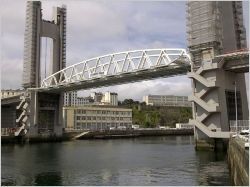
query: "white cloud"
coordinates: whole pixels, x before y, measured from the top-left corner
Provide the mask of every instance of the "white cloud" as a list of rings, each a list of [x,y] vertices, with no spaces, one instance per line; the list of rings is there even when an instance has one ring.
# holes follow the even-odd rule
[[[94,57],[110,53],[129,50],[151,48],[186,47],[185,2],[153,1],[118,1],[63,1],[42,1],[43,15],[44,19],[51,20],[52,6],[60,6],[64,3],[67,7],[67,65],[71,65],[83,60]],[[0,9],[2,25],[1,34],[1,41],[3,51],[1,65],[1,78],[2,88],[21,88],[21,81],[23,57],[23,41],[25,22],[25,1],[13,0],[12,1],[2,0]],[[184,75],[179,77],[174,77],[121,85],[97,89],[103,91],[113,91],[118,92],[120,99],[131,98],[141,100],[143,95],[150,94],[166,94],[187,95],[191,93],[190,80]],[[247,5],[244,2],[245,18],[249,16]],[[86,95],[90,90],[82,92]],[[248,31],[248,18],[246,22]]]
[[[1,87],[4,88],[12,89],[21,88],[22,69],[22,61],[21,61],[18,59],[2,59],[4,60],[4,64],[1,64]]]

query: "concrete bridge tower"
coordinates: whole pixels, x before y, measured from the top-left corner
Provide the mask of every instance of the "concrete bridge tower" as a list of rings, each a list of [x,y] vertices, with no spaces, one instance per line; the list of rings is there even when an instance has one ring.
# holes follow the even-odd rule
[[[235,120],[238,116],[238,120],[248,120],[248,105],[244,73],[248,72],[248,68],[230,68],[230,63],[236,65],[241,63],[241,59],[232,58],[227,62],[225,58],[229,52],[233,56],[236,51],[246,48],[246,33],[243,24],[242,2],[230,1],[200,1],[198,2],[192,1],[187,3],[187,27],[188,47],[192,57],[192,70],[188,75],[192,80],[193,94],[188,99],[193,102],[193,119],[189,122],[195,125],[196,148],[215,148],[217,142],[225,138],[229,137],[229,127],[230,120]],[[235,107],[235,82],[237,93],[237,115]],[[244,63],[248,64],[248,60]]]
[[[41,37],[47,37],[53,39],[53,44],[51,50],[52,58],[49,67],[49,73],[52,74],[62,69],[66,66],[66,6],[58,7],[54,7],[52,20],[42,20],[42,10],[40,1],[28,1],[26,9],[26,21],[25,30],[24,51],[23,74],[23,86],[27,91],[19,108],[23,111],[17,120],[21,129],[16,134],[20,133],[22,129],[28,129],[28,133],[29,137],[36,136],[41,132],[45,131],[57,135],[62,134],[62,117],[63,93],[56,94],[50,93],[41,93],[29,90],[29,88],[36,88],[40,87],[41,77],[41,69],[40,71],[41,63],[40,59],[41,43]],[[25,108],[20,106],[27,103]]]

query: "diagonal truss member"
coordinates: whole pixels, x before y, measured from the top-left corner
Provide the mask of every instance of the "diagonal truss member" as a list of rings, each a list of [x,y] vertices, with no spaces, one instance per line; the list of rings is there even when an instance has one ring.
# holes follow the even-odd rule
[[[53,74],[46,78],[42,81],[41,88],[51,88],[59,86],[66,86],[73,83],[77,83],[102,78],[107,78],[111,76],[117,76],[129,73],[134,73],[143,71],[148,70],[153,70],[162,67],[190,66],[191,60],[185,49],[146,49],[144,50],[136,50],[110,54],[98,57],[83,61],[79,63],[72,65]]]

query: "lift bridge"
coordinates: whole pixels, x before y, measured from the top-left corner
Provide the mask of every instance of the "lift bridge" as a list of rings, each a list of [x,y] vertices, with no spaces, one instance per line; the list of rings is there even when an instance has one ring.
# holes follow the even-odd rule
[[[30,138],[39,136],[49,131],[56,136],[62,136],[63,125],[63,93],[66,91],[96,88],[164,77],[168,77],[180,75],[187,75],[192,81],[192,93],[188,99],[193,103],[192,108],[193,117],[188,121],[195,126],[196,147],[201,146],[214,147],[216,141],[229,138],[229,124],[230,120],[248,120],[249,116],[245,78],[244,73],[249,72],[249,51],[244,44],[244,30],[240,21],[240,18],[236,24],[234,13],[231,9],[223,9],[224,5],[232,7],[241,13],[240,4],[229,2],[223,2],[221,7],[218,3],[208,2],[188,2],[188,46],[191,56],[183,49],[147,49],[115,53],[94,58],[66,67],[66,6],[54,8],[52,21],[42,19],[41,1],[27,1],[25,37],[24,56],[23,85],[26,92],[22,95],[11,98],[1,99],[1,105],[7,109],[2,110],[2,120],[9,121],[8,116],[17,116],[15,136],[20,136],[24,135]],[[53,39],[52,58],[50,66],[50,76],[41,81],[40,63],[41,36]],[[227,25],[220,21],[232,18],[234,21]],[[216,6],[222,12],[218,16],[214,16]],[[209,15],[199,15],[208,9]],[[204,28],[210,29],[201,29],[197,26],[205,23]],[[226,27],[220,32],[216,32],[222,27]],[[214,22],[221,27],[214,27]],[[210,20],[204,23],[204,19]],[[220,16],[226,17],[221,20]]]
[[[26,95],[21,96],[21,102],[16,108],[22,110],[21,114],[17,120],[19,127],[15,134],[17,136],[22,135],[28,131],[24,129],[29,129],[30,133],[36,134],[41,129],[47,129],[41,122],[50,126],[50,130],[58,134],[61,134],[62,124],[62,100],[63,92],[67,91],[94,88],[133,82],[144,80],[153,79],[160,77],[167,77],[186,74],[191,69],[190,58],[185,49],[147,49],[145,50],[139,50],[116,53],[102,56],[83,61],[65,68],[49,76],[41,81],[41,86],[37,88],[28,88],[26,94]],[[47,120],[43,122],[43,118],[47,118]]]
[[[205,102],[202,98],[209,90],[219,86],[216,80],[212,81],[207,79],[201,75],[205,72],[218,70],[222,68],[226,71],[239,73],[248,72],[249,64],[248,65],[249,54],[249,50],[231,53],[217,56],[209,62],[207,62],[198,69],[191,68],[192,63],[189,55],[185,49],[167,49],[150,49],[129,51],[111,54],[89,59],[67,67],[49,76],[41,81],[41,86],[37,88],[29,88],[25,94],[21,96],[17,109],[21,110],[20,115],[16,121],[20,125],[15,134],[17,136],[23,135],[35,127],[37,127],[34,134],[40,129],[39,124],[40,115],[47,110],[47,112],[52,113],[50,129],[51,130],[60,134],[62,127],[59,123],[60,119],[53,119],[62,117],[59,105],[62,93],[66,91],[95,88],[100,87],[147,80],[163,77],[168,77],[182,75],[186,75],[203,84],[205,88],[198,92],[196,90],[193,95],[189,96],[189,100],[194,102],[206,110],[201,116],[196,118],[200,120],[190,120],[190,123],[194,125],[211,138],[229,138],[229,132],[222,132],[221,130],[214,132],[202,122],[212,114],[220,111],[217,104],[210,104]],[[2,105],[11,103],[10,98],[2,100]],[[17,103],[17,95],[12,102]],[[34,120],[32,124],[32,117]]]

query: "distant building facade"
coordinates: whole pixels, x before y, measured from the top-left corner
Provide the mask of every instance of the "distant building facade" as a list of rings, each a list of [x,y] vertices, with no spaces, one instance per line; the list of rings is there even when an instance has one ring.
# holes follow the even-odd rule
[[[64,95],[64,106],[77,106],[88,105],[92,103],[93,103],[92,98],[90,97],[79,97],[77,96],[77,92],[75,91],[71,92],[66,92]]]
[[[101,101],[103,104],[117,106],[118,104],[118,95],[117,93],[109,92],[105,92],[103,96]]]
[[[73,106],[92,105],[108,105],[117,106],[118,104],[118,95],[117,93],[109,92],[105,92],[104,94],[100,92],[95,92],[91,93],[89,97],[78,97],[76,91],[72,91],[70,92],[66,92],[64,95],[64,106]]]
[[[92,98],[93,99],[95,103],[100,102],[101,102],[103,95],[101,92],[94,92],[90,94],[90,98],[91,96]]]
[[[64,106],[76,106],[77,104],[77,93],[76,91],[73,91],[69,92],[65,92],[64,95]]]
[[[65,129],[86,130],[99,130],[108,129],[112,127],[118,128],[122,126],[122,127],[131,128],[132,126],[132,109],[120,108],[116,107],[96,106],[79,106],[75,107],[64,107],[63,110],[64,125]]]
[[[188,97],[186,96],[182,96],[164,95],[149,95],[147,96],[143,96],[143,101],[147,104],[145,105],[160,106],[168,106],[185,107],[192,107],[191,102],[188,101]]]
[[[1,90],[1,97],[0,95],[1,99],[15,96],[20,95],[25,92],[23,91],[25,90],[16,89],[18,90],[7,89],[5,90]]]
[[[88,98],[84,97],[77,97],[76,102],[76,106],[86,105],[90,104],[90,102]]]

